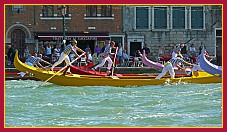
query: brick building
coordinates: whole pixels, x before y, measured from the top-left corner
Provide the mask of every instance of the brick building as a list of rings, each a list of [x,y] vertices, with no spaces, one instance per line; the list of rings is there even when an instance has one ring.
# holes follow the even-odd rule
[[[92,52],[96,44],[103,46],[105,40],[113,40],[124,45],[124,34],[122,34],[122,6],[102,5],[41,5],[5,5],[5,32],[6,30],[5,37],[6,44],[14,44],[20,52],[20,56],[22,56],[24,48],[27,45],[32,52],[42,52],[43,46],[49,43],[50,45],[62,44],[63,37],[64,35],[63,30],[65,30],[65,39],[68,41],[74,38],[74,39],[78,40],[78,46],[83,49],[85,49],[87,45],[91,48]]]

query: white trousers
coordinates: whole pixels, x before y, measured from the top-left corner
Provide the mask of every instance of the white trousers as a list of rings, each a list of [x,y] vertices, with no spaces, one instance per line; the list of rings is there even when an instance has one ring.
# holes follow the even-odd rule
[[[65,60],[66,64],[66,66],[69,66],[70,62],[69,56],[65,54],[62,52],[59,58],[59,60],[52,65],[51,70],[53,70],[53,68],[60,64]],[[67,72],[70,72],[70,68],[68,68]]]
[[[168,72],[170,73],[171,78],[174,78],[175,76],[174,68],[173,68],[172,64],[167,64],[169,65],[165,65],[167,66],[163,68],[162,71],[155,79],[160,79],[162,77]]]
[[[103,59],[102,58],[102,62],[96,66],[95,65],[95,69],[96,69],[103,66],[104,65],[106,61],[108,61],[108,65],[107,69],[110,70],[111,67],[113,62],[112,61],[112,60],[109,56],[107,57]]]

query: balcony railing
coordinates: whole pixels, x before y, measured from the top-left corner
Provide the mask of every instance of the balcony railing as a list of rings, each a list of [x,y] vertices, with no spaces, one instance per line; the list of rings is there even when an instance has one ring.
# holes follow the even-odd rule
[[[43,20],[62,20],[63,19],[62,15],[57,14],[53,14],[53,16],[45,16],[42,14],[40,14],[40,19]],[[71,20],[72,16],[72,14],[66,14],[65,16],[65,20]]]

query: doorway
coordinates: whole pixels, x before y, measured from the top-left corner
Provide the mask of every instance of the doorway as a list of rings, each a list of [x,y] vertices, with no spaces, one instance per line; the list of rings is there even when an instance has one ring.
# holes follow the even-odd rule
[[[25,43],[25,32],[23,30],[19,29],[15,29],[15,31],[14,29],[11,35],[11,44],[14,44],[14,47],[18,50],[19,58],[22,58],[24,53]]]
[[[78,40],[78,42],[77,46],[83,50],[85,50],[87,47],[88,45],[91,51],[91,55],[92,54],[94,53],[95,41],[93,40],[81,40],[83,41]],[[80,54],[80,53],[79,52],[79,54]]]
[[[215,45],[216,43],[216,51],[217,65],[221,66],[222,64],[222,29],[216,29],[216,33],[215,31],[216,37],[215,35],[216,39],[215,41],[216,41]]]
[[[136,52],[137,50],[141,50],[142,46],[142,42],[130,42],[130,56],[136,56]]]

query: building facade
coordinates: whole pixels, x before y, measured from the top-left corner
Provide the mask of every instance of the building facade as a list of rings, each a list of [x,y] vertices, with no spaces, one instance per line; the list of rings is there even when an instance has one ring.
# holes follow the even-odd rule
[[[42,52],[43,46],[47,44],[55,45],[63,43],[63,39],[67,39],[66,43],[72,39],[76,39],[80,48],[84,49],[88,46],[91,48],[92,52],[96,44],[100,44],[100,46],[103,46],[105,40],[111,40],[115,41],[124,45],[124,34],[122,34],[122,6],[102,5],[5,5],[5,32],[6,30],[5,37],[6,45],[13,44],[20,52],[22,57],[23,51],[25,46],[28,46],[31,51],[36,52]]]
[[[123,31],[126,37],[125,44],[127,48],[130,55],[134,55],[135,50],[143,48],[145,45],[150,49],[153,56],[158,56],[158,48],[161,46],[165,47],[165,55],[169,55],[176,44],[184,43],[190,40],[190,42],[186,44],[186,50],[188,50],[188,47],[193,43],[198,51],[200,46],[205,46],[209,54],[216,56],[217,61],[216,64],[221,65],[222,61],[222,5],[164,5],[151,5],[137,6],[123,6]]]

